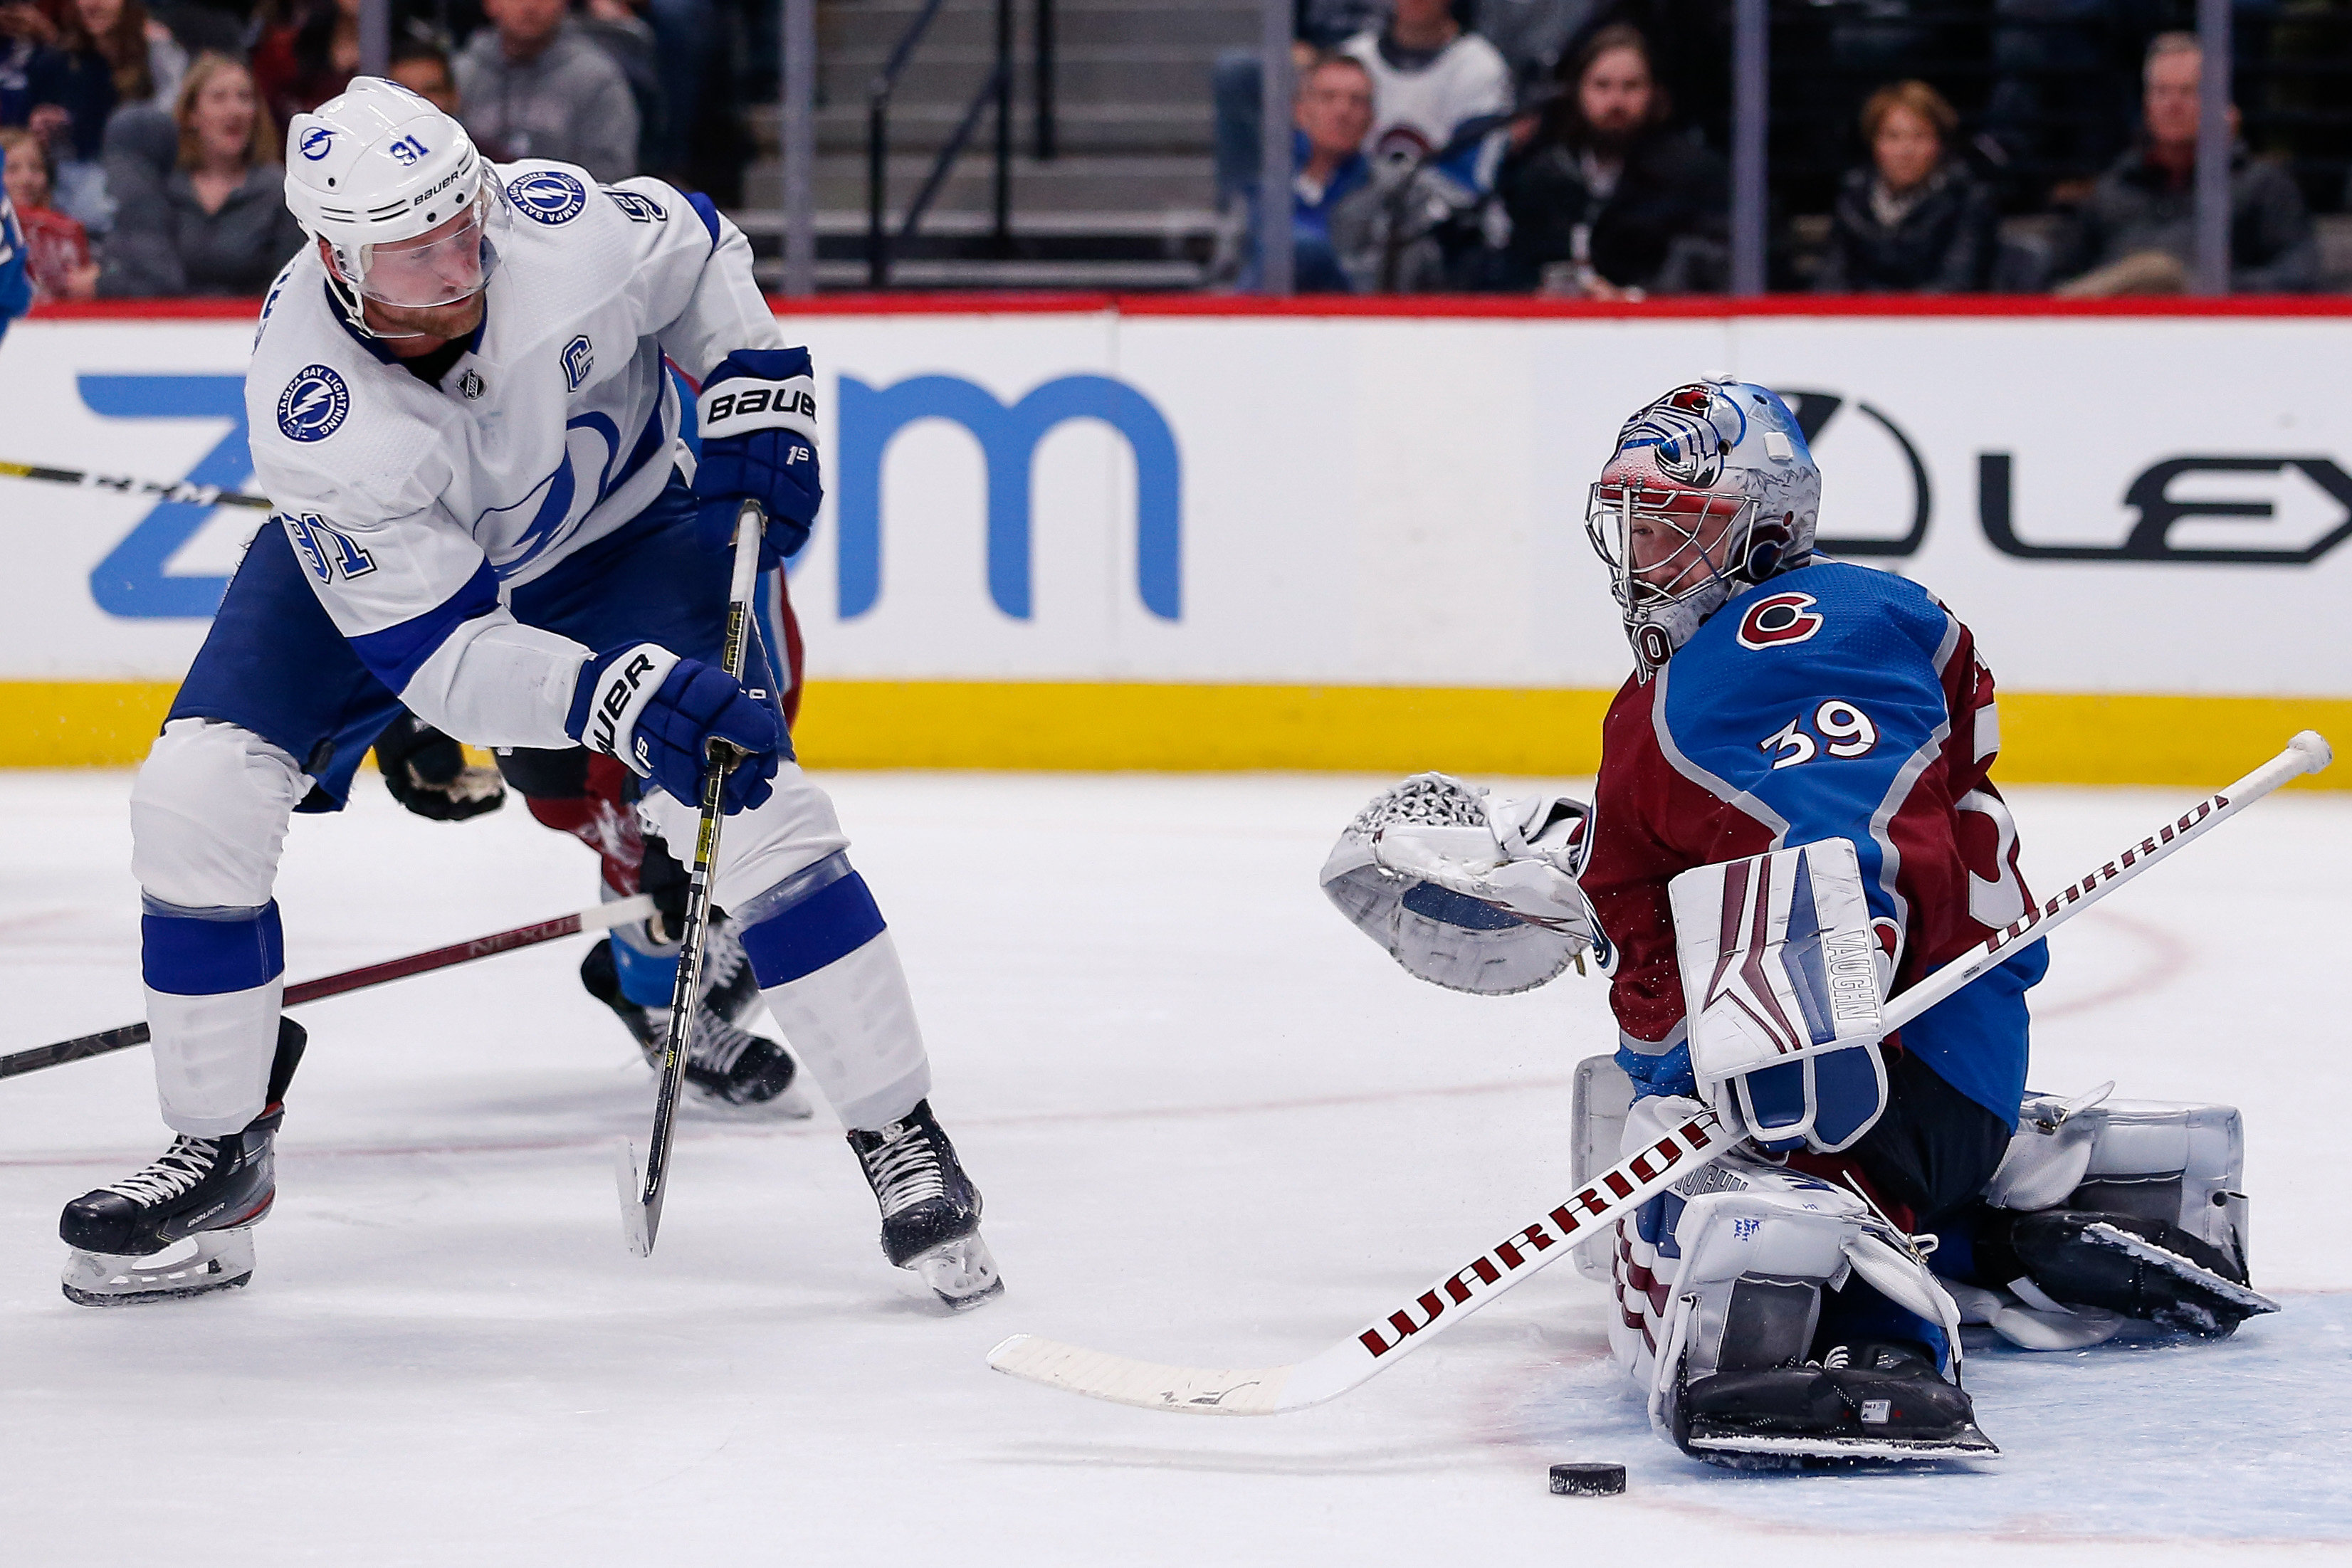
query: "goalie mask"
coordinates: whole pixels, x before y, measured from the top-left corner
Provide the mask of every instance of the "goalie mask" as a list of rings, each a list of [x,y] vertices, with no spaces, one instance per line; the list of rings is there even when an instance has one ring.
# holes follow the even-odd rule
[[[303,231],[329,247],[329,282],[354,324],[381,337],[404,335],[365,327],[362,299],[408,310],[456,304],[484,289],[498,262],[497,244],[511,223],[502,183],[457,122],[421,97],[387,80],[361,76],[314,113],[295,115],[289,126],[286,200]]]
[[[1614,451],[1589,496],[1587,536],[1613,575],[1612,583],[1642,679],[1655,674],[1706,618],[1734,595],[1811,559],[1819,506],[1820,478],[1795,416],[1780,398],[1766,388],[1725,378],[1680,386],[1634,414],[1618,434]]]

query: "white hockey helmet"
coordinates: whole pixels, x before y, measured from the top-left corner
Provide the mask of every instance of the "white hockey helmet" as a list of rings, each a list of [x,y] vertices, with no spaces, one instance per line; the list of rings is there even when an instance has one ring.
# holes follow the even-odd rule
[[[1820,503],[1820,476],[1796,417],[1781,399],[1767,388],[1725,376],[1679,386],[1637,412],[1622,428],[1588,503],[1587,536],[1612,574],[1612,589],[1643,678],[1655,673],[1707,617],[1739,591],[1811,560]]]
[[[391,81],[362,75],[313,112],[294,115],[288,132],[286,191],[287,204],[306,234],[326,242],[331,254],[331,279],[358,321],[362,296],[397,307],[420,308],[455,303],[481,289],[497,262],[494,238],[503,234],[509,215],[501,183],[458,122],[420,96]]]

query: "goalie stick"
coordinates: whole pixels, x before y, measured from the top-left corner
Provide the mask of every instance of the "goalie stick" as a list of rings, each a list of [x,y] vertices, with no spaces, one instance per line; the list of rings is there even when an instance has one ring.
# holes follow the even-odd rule
[[[0,476],[152,497],[163,502],[175,502],[203,507],[229,506],[268,511],[273,507],[268,497],[224,490],[218,486],[177,482],[168,483],[120,476],[105,476],[84,471],[0,461]]]
[[[726,779],[741,753],[715,737],[709,742],[694,858],[652,1129],[641,1182],[634,1148],[625,1140],[617,1152],[616,1176],[622,1207],[625,1239],[635,1256],[649,1257],[656,1239],[688,1049],[698,1014],[705,938],[712,900],[712,877],[723,821],[723,791]],[[740,683],[747,661],[752,600],[759,580],[760,544],[766,516],[757,501],[745,499],[739,510],[733,544],[732,574],[721,661],[725,674]]]
[[[1691,1118],[1649,1147],[1626,1158],[1410,1300],[1302,1364],[1249,1369],[1186,1367],[1142,1362],[1031,1335],[1013,1335],[991,1350],[988,1362],[997,1370],[1049,1386],[1141,1408],[1215,1415],[1271,1415],[1318,1406],[1352,1390],[1597,1233],[1603,1232],[1675,1183],[1731,1150],[1740,1135],[1711,1109]],[[2185,812],[1888,1002],[1882,1017],[1890,1034],[2157,862],[2295,777],[2328,767],[2333,754],[2322,737],[2305,730],[2269,762]]]
[[[457,944],[291,985],[285,989],[281,1006],[291,1007],[588,931],[607,929],[652,916],[656,909],[651,896],[642,894]],[[0,1056],[0,1079],[148,1043],[150,1026],[144,1021]]]

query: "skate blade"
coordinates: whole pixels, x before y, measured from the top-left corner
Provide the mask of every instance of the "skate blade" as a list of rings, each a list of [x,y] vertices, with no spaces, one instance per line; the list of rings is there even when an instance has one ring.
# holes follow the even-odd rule
[[[1696,1457],[1726,1456],[1733,1464],[1750,1457],[1767,1463],[1775,1458],[1927,1462],[1998,1458],[2001,1451],[1978,1429],[1971,1426],[1956,1437],[1946,1439],[1786,1435],[1692,1430],[1686,1442]]]
[[[106,1307],[186,1298],[243,1286],[248,1282],[256,1263],[250,1226],[196,1234],[192,1254],[173,1261],[158,1261],[159,1255],[122,1256],[72,1249],[60,1281],[64,1296],[78,1305]]]
[[[976,1233],[943,1244],[916,1257],[907,1264],[947,1305],[959,1312],[971,1310],[1003,1294],[1005,1287],[984,1240]]]

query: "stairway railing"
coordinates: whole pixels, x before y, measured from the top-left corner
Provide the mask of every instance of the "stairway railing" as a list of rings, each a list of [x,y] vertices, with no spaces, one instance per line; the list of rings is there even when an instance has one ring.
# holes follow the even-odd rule
[[[1011,178],[1014,75],[1013,0],[995,0],[994,62],[908,206],[893,236],[887,223],[888,110],[898,82],[922,39],[944,5],[944,0],[927,0],[869,85],[867,139],[867,253],[869,287],[889,287],[894,250],[902,250],[915,238],[923,218],[978,128],[982,116],[993,108],[993,221],[990,245],[997,256],[1011,255]],[[1052,0],[1037,0],[1034,122],[1035,155],[1043,161],[1056,155]]]

